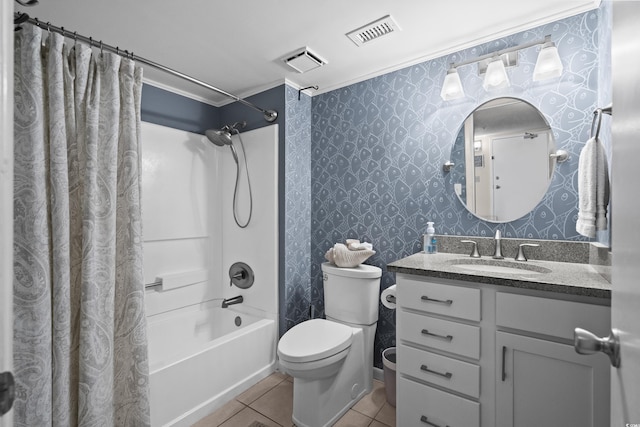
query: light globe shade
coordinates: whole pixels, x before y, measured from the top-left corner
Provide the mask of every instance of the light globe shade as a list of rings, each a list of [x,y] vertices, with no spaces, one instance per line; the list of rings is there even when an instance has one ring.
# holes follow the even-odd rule
[[[539,54],[533,73],[533,81],[538,81],[558,77],[562,74],[563,67],[557,48],[553,42],[549,42],[544,44]]]
[[[488,91],[491,90],[505,88],[510,86],[510,84],[506,71],[504,64],[501,58],[496,58],[488,64],[483,84],[484,89]]]
[[[440,95],[442,99],[446,101],[460,98],[464,97],[464,92],[461,81],[456,69],[453,68],[448,71],[444,81]]]

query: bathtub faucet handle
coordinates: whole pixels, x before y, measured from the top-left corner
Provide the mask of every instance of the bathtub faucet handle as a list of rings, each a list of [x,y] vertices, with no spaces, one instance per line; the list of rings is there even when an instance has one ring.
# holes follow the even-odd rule
[[[245,271],[243,270],[236,273],[230,277],[230,287],[234,284],[233,282],[234,278],[236,280],[244,280],[245,278]]]

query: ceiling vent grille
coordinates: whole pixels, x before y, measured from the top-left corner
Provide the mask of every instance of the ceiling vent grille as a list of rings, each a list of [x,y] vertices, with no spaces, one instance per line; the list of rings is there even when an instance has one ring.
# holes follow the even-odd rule
[[[326,64],[327,62],[316,54],[310,51],[308,47],[306,47],[301,50],[289,55],[284,58],[284,62],[291,67],[297,71],[301,73],[307,72],[316,68],[318,68]]]
[[[354,42],[358,47],[372,41],[388,35],[396,31],[401,31],[401,29],[390,14],[386,16],[348,33],[346,36]]]

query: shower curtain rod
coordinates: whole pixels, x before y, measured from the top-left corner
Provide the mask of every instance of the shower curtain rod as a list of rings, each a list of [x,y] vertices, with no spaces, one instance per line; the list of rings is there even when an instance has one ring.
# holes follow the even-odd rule
[[[129,52],[110,45],[105,44],[100,40],[95,40],[91,37],[83,36],[60,27],[55,26],[38,20],[38,18],[32,18],[25,13],[18,12],[14,12],[14,23],[28,23],[51,32],[56,32],[68,38],[72,38],[76,41],[80,41],[100,49],[101,51],[105,50],[160,70],[216,92],[243,104],[244,105],[262,113],[266,121],[271,123],[277,119],[278,115],[277,111],[273,110],[265,110],[237,96],[195,78],[165,66],[139,56],[135,56],[133,52]]]

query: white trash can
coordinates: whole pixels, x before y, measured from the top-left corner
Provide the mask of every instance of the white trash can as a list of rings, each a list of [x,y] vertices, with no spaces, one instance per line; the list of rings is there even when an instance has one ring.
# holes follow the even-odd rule
[[[385,349],[382,353],[384,379],[387,402],[394,407],[396,406],[396,347],[392,347]]]

